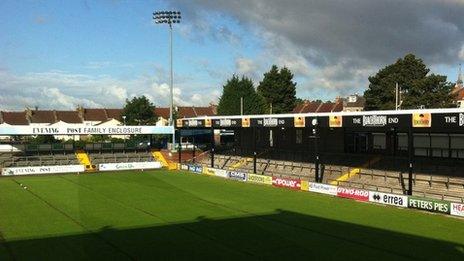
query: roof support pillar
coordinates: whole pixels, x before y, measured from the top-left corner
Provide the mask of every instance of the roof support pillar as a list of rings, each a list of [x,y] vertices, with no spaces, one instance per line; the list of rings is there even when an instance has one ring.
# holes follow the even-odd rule
[[[211,156],[211,168],[214,168],[214,162],[215,158],[214,160],[215,154],[215,144],[214,133],[214,129],[211,125],[210,131],[211,129],[211,148],[210,152]]]
[[[409,126],[408,137],[408,195],[412,195],[413,189],[413,171],[414,151],[414,138],[412,125],[410,128]]]

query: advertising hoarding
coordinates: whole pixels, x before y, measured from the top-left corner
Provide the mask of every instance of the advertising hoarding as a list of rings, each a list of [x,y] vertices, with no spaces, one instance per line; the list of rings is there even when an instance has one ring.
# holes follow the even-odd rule
[[[360,201],[369,201],[369,191],[354,188],[350,188],[338,187],[337,190],[337,196],[340,197],[354,199]]]
[[[248,174],[247,182],[248,181],[249,182],[261,184],[272,185],[272,176],[261,175],[253,174]]]
[[[408,207],[411,208],[419,209],[428,211],[432,212],[436,212],[449,214],[450,212],[450,203],[445,201],[435,200],[425,198],[413,197],[408,197]]]
[[[293,189],[297,189],[299,190],[301,186],[301,181],[298,179],[282,178],[273,176],[272,179],[272,184],[275,186],[279,187],[283,187]]]
[[[316,183],[310,182],[308,188],[309,191],[319,193],[330,195],[337,196],[337,186],[329,185],[328,184]]]
[[[227,171],[228,178],[231,179],[242,181],[246,181],[247,179],[247,174],[243,172],[237,171]]]
[[[99,164],[97,168],[101,171],[125,170],[150,169],[158,169],[162,168],[162,166],[160,162],[152,161],[154,162],[135,162],[115,163],[107,163]]]
[[[408,197],[403,195],[390,194],[388,193],[376,192],[370,191],[369,194],[369,201],[372,202],[383,204],[396,206],[401,207],[408,207]]]
[[[33,175],[42,174],[65,173],[71,173],[84,172],[85,170],[84,165],[57,165],[53,166],[40,166],[22,167],[18,167],[2,168],[2,175],[6,176],[23,175]]]

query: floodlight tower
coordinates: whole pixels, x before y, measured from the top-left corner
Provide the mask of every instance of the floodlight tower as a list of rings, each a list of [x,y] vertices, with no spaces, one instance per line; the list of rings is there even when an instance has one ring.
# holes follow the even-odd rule
[[[180,23],[181,19],[181,11],[157,11],[153,13],[153,18],[156,24],[168,24],[170,32],[170,112],[169,125],[174,126],[173,115],[173,54],[172,49],[173,43],[172,45],[173,40],[172,33],[172,24]],[[171,150],[175,150],[175,131],[172,136],[172,146]]]

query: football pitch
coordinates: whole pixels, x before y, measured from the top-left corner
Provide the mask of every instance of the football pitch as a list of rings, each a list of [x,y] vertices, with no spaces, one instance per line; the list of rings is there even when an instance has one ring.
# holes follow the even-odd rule
[[[0,178],[0,260],[157,260],[161,259],[178,260],[222,260],[226,259],[241,260],[299,259],[392,260],[411,259],[464,260],[464,220],[442,215],[357,202],[350,200],[312,193],[252,184],[176,171],[161,171],[100,173],[90,174]]]

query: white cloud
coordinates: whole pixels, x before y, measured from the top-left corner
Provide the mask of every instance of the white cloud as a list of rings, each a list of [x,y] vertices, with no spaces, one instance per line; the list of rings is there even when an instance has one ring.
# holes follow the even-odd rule
[[[256,73],[258,66],[252,59],[240,57],[235,59],[235,66],[238,74],[250,75]]]
[[[459,52],[459,58],[462,60],[464,60],[464,43],[461,47],[460,51]]]
[[[126,98],[130,98],[136,96],[145,95],[154,102],[156,106],[169,106],[169,84],[157,81],[155,76],[151,76],[141,75],[132,79],[124,80],[116,79],[109,76],[93,76],[82,74],[76,74],[60,71],[53,71],[36,73],[16,74],[6,71],[0,71],[0,110],[21,110],[27,107],[33,107],[37,106],[43,109],[73,109],[80,105],[87,107],[102,107],[115,108],[123,106]],[[174,88],[174,103],[178,105],[207,105],[212,99],[205,89],[197,88],[196,85],[188,85],[183,83],[178,85]]]

